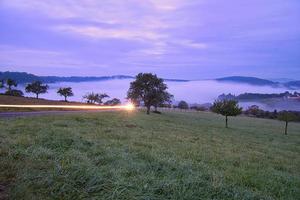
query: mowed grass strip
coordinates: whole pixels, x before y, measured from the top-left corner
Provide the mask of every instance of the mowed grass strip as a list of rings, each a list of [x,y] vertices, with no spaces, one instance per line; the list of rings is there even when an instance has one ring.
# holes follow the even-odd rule
[[[229,123],[230,128],[224,129],[224,119],[220,116],[210,113],[188,113],[166,112],[161,115],[153,114],[149,116],[137,111],[132,113],[124,112],[115,112],[80,114],[61,116],[51,116],[11,119],[0,119],[0,183],[2,187],[2,193],[8,194],[11,199],[285,199],[283,200],[300,198],[300,124],[290,123],[288,136],[283,135],[284,124],[278,121],[243,117],[230,118]]]

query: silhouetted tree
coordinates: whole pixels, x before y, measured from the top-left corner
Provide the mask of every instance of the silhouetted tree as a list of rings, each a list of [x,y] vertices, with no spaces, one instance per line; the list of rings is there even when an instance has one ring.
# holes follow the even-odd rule
[[[150,114],[150,110],[151,106],[157,105],[159,101],[160,102],[166,101],[169,99],[164,99],[169,95],[165,95],[167,91],[167,86],[164,82],[163,79],[159,78],[155,75],[150,73],[140,73],[136,76],[136,80],[130,83],[130,87],[127,94],[127,98],[131,100],[133,102],[140,102],[142,101],[147,109],[147,114]]]
[[[104,94],[99,93],[95,93],[91,92],[92,93],[89,93],[82,97],[87,100],[88,103],[96,104],[95,103],[101,104],[104,102],[102,102],[104,98],[108,98],[109,96],[107,94],[103,93]]]
[[[227,129],[228,127],[228,116],[236,116],[242,113],[242,108],[238,106],[238,102],[234,100],[216,100],[211,108],[212,111],[218,114],[225,116],[226,126]]]
[[[59,88],[57,92],[59,95],[64,97],[65,98],[65,102],[67,102],[67,97],[75,96],[74,95],[71,87],[67,87],[65,88]]]
[[[114,98],[110,100],[109,100],[104,103],[104,105],[113,106],[120,105],[121,103],[120,99]]]
[[[278,120],[286,122],[285,123],[285,135],[287,135],[288,125],[289,122],[296,121],[297,119],[297,115],[292,112],[286,111],[282,111],[278,113]]]
[[[189,107],[188,103],[184,101],[180,101],[178,104],[178,108],[181,109],[189,109]]]
[[[6,80],[6,84],[8,88],[6,89],[9,91],[11,91],[12,87],[17,87],[17,82],[14,80],[9,78]]]
[[[27,93],[32,93],[36,94],[36,98],[38,99],[39,98],[39,94],[43,94],[47,92],[48,88],[49,88],[48,85],[41,84],[43,83],[39,81],[36,81],[32,83],[27,85],[25,89]]]

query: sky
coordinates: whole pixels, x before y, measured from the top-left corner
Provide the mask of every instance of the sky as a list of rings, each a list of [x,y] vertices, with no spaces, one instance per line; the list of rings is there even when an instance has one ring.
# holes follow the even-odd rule
[[[148,72],[155,73],[164,78],[199,79],[213,78],[236,75],[266,78],[283,78],[300,79],[300,0],[145,0],[0,0],[0,71],[23,71],[39,75],[80,76],[98,76],[122,74],[127,75],[135,75],[140,72]]]

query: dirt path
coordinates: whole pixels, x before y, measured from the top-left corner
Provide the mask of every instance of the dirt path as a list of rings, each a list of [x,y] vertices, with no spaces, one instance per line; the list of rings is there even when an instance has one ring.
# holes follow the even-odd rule
[[[42,111],[24,112],[0,112],[0,118],[7,118],[24,117],[38,116],[45,115],[61,115],[68,114],[93,113],[103,112],[107,112],[120,111],[118,110],[114,110],[110,109],[111,110],[89,110],[71,111]]]

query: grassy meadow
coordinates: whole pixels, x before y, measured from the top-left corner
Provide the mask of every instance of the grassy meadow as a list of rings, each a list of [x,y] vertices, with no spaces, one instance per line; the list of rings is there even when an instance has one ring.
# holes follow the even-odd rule
[[[280,121],[242,117],[230,118],[229,123],[230,128],[225,129],[223,117],[210,113],[201,112],[195,113],[165,112],[161,115],[155,114],[149,116],[139,111],[130,113],[126,112],[111,112],[80,114],[70,114],[62,116],[48,116],[8,119],[0,119],[0,189],[0,199],[121,199],[229,199],[299,199],[300,195],[300,123],[290,123],[288,136],[283,135],[284,123]]]

